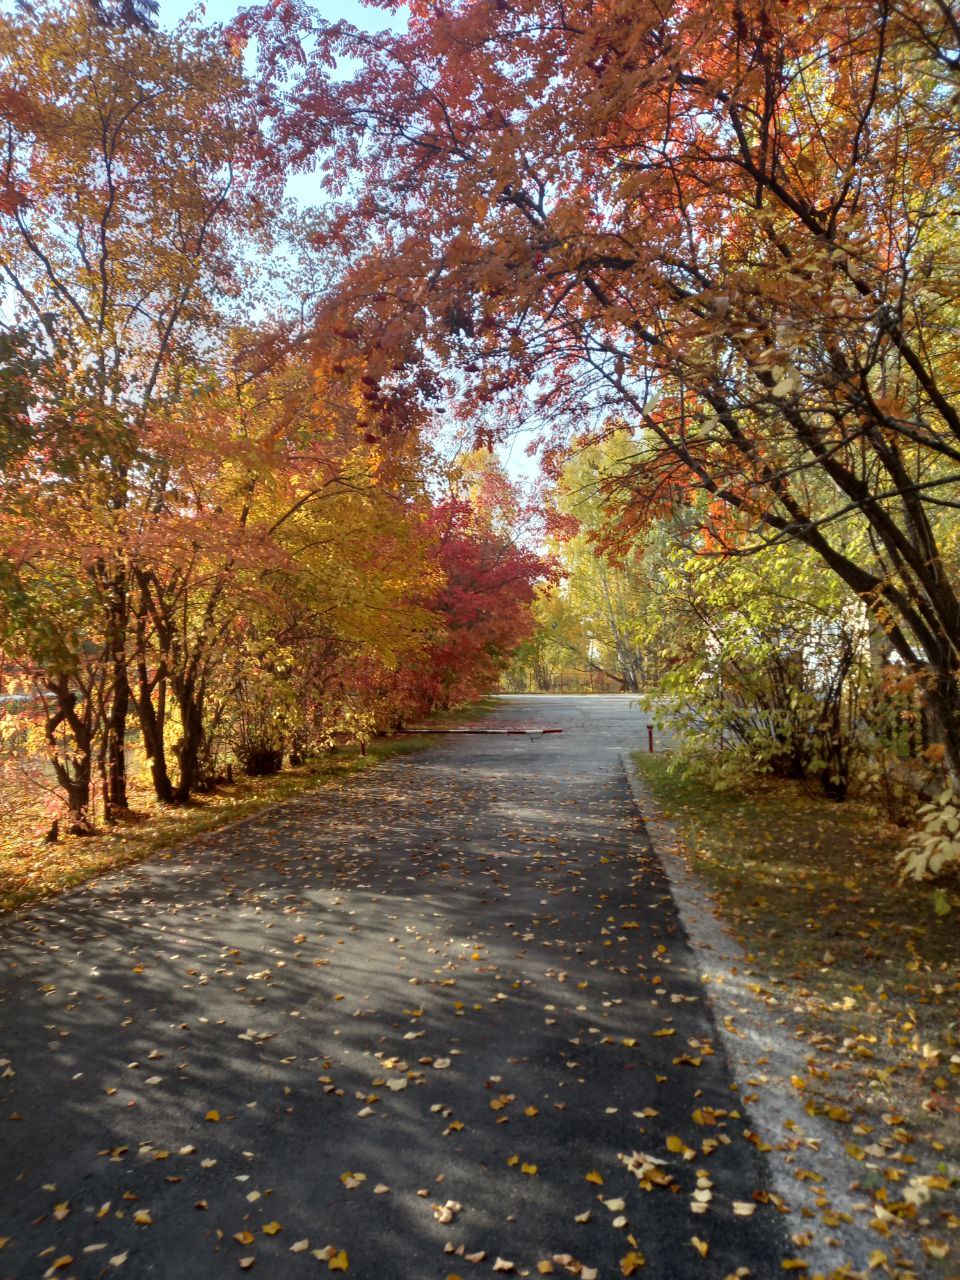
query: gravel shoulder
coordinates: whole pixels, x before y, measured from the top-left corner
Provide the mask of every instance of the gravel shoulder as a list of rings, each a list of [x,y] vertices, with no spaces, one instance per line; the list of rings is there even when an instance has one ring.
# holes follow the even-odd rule
[[[876,1173],[877,1179],[888,1149],[871,1149],[872,1134],[850,1125],[850,1112],[844,1107],[835,1108],[840,1125],[811,1112],[804,1086],[815,1063],[806,1011],[784,1003],[781,992],[773,996],[769,979],[757,957],[746,952],[724,923],[718,900],[692,868],[680,827],[665,814],[648,782],[638,772],[630,751],[622,752],[623,767],[654,852],[663,867],[712,1009],[736,1086],[749,1110],[750,1120],[763,1142],[773,1190],[791,1210],[786,1222],[799,1256],[808,1263],[809,1273],[836,1276],[876,1274],[897,1276],[958,1274],[920,1253],[916,1232],[912,1241],[899,1238],[892,1216],[886,1224],[873,1196],[865,1193],[864,1184]],[[921,1184],[915,1192],[921,1212],[930,1197]],[[910,1158],[908,1154],[902,1181],[910,1188]],[[889,1238],[877,1233],[877,1222],[893,1229]]]

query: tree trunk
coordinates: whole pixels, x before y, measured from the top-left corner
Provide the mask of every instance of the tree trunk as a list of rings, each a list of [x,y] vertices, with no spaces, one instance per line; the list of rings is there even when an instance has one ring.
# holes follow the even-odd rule
[[[140,588],[140,598],[135,613],[134,647],[137,685],[134,697],[144,747],[150,766],[152,782],[157,799],[162,803],[173,803],[174,791],[167,766],[165,746],[167,671],[166,658],[160,659],[152,676],[149,669],[147,644],[148,624],[151,613],[150,579],[141,571],[136,575]],[[155,617],[159,644],[164,644],[163,617],[157,613]]]
[[[197,785],[204,731],[203,718],[203,685],[197,688],[191,679],[176,690],[176,694],[181,718],[182,736],[174,748],[178,760],[179,776],[173,797],[174,803],[187,803]]]
[[[48,689],[55,695],[56,709],[54,715],[46,717],[45,734],[50,749],[52,766],[58,782],[66,794],[68,811],[72,820],[71,831],[84,833],[90,829],[89,817],[95,736],[92,723],[92,712],[89,698],[85,698],[82,713],[78,714],[76,693],[70,688],[69,676],[57,675],[48,684]],[[56,737],[57,731],[63,723],[69,728],[72,740],[72,748],[69,754],[61,753]]]
[[[105,759],[104,780],[104,816],[109,822],[115,813],[128,809],[125,743],[130,697],[127,663],[127,632],[129,617],[128,576],[123,563],[114,561],[115,567],[105,583],[107,601],[105,627],[109,676],[109,709],[106,714],[104,752]],[[120,482],[114,504],[118,510],[125,504],[125,492],[122,483],[126,477],[126,469],[120,468]]]
[[[150,767],[152,781],[157,799],[162,803],[171,803],[175,797],[166,762],[164,737],[166,690],[166,679],[161,675],[156,678],[157,704],[153,702],[153,691],[147,673],[146,664],[138,661],[138,685],[136,704],[143,743]]]
[[[951,780],[956,783],[960,778],[960,684],[957,673],[947,662],[932,670],[925,705],[932,732],[930,736],[943,743],[945,764]]]
[[[105,816],[109,821],[115,813],[128,809],[125,739],[129,708],[129,689],[126,656],[122,649],[114,652],[110,709],[106,725],[106,770],[104,804]]]

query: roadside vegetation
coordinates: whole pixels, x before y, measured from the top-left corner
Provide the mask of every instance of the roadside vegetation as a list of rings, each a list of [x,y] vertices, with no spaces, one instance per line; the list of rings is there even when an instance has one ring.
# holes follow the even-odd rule
[[[44,839],[49,821],[42,799],[25,805],[23,788],[7,788],[2,794],[3,837],[0,841],[0,912],[78,885],[97,876],[144,859],[315,788],[343,782],[381,761],[421,751],[440,741],[432,735],[404,736],[381,736],[368,743],[334,745],[296,765],[286,765],[274,776],[250,777],[238,771],[233,781],[221,781],[183,807],[158,804],[142,767],[131,769],[131,806],[122,819],[88,834],[66,833],[53,843]],[[430,715],[427,726],[440,728],[470,722],[488,713],[495,703],[488,698],[445,712]],[[27,795],[43,795],[31,789]]]
[[[805,1046],[807,1069],[791,1081],[809,1111],[843,1127],[847,1153],[864,1168],[859,1183],[880,1204],[873,1226],[883,1244],[885,1212],[934,1245],[925,1255],[936,1276],[939,1244],[960,1227],[957,1179],[960,1175],[960,939],[954,914],[940,914],[932,896],[905,890],[897,874],[895,857],[903,834],[874,808],[858,800],[839,805],[798,782],[759,777],[736,790],[721,791],[679,767],[670,754],[637,753],[634,762],[679,838],[676,855],[686,857],[717,903],[718,913],[748,955],[747,987]],[[912,1172],[939,1179],[932,1202],[904,1199],[903,1187]]]

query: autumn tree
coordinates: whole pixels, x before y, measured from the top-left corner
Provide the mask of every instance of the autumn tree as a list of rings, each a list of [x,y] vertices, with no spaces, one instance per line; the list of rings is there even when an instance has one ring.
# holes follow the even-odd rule
[[[533,629],[532,608],[537,584],[550,578],[551,567],[533,546],[533,513],[495,455],[484,448],[459,456],[447,477],[448,493],[432,505],[426,524],[437,540],[436,557],[443,576],[440,589],[430,603],[442,622],[442,630],[428,650],[424,680],[436,705],[447,706],[472,697],[494,686],[517,646],[529,636]]]
[[[100,612],[95,637],[104,669],[108,809],[126,807],[124,737],[129,705],[127,634],[134,583],[123,539],[134,483],[146,510],[165,485],[165,461],[144,449],[146,423],[182,395],[183,383],[221,321],[225,302],[237,291],[240,242],[263,227],[262,196],[249,179],[258,147],[258,117],[238,59],[218,29],[184,23],[172,36],[79,2],[64,8],[34,7],[0,19],[0,66],[5,85],[4,183],[8,192],[0,218],[0,271],[9,305],[22,324],[32,324],[56,354],[60,395],[36,417],[37,435],[4,476],[8,520],[26,522],[58,494],[67,500],[77,524],[56,534],[72,563],[76,542],[91,553],[78,568]],[[23,667],[34,669],[53,724],[63,724],[77,695],[67,668],[48,670],[15,627],[4,639]],[[10,102],[29,106],[12,113]]]
[[[640,569],[640,558],[632,547],[614,558],[602,552],[610,538],[604,503],[611,484],[623,472],[622,461],[633,457],[633,440],[622,432],[602,442],[579,449],[568,459],[550,500],[559,515],[560,536],[554,539],[555,553],[564,575],[561,610],[570,612],[580,623],[579,631],[557,626],[556,636],[565,635],[568,648],[587,666],[619,683],[623,691],[638,692],[643,686],[648,665],[655,666],[656,656],[645,654],[639,638],[644,615],[649,609],[655,586]],[[557,611],[557,604],[544,608],[544,616]]]
[[[786,540],[800,540],[868,606],[901,660],[926,683],[928,714],[955,772],[960,765],[960,597],[950,535],[960,458],[955,318],[959,279],[954,223],[958,150],[955,16],[948,7],[883,0],[801,7],[761,0],[719,5],[461,3],[415,5],[406,31],[369,35],[293,6],[247,11],[237,32],[259,41],[265,94],[297,81],[283,103],[275,96],[277,147],[295,163],[319,164],[333,208],[325,237],[351,266],[343,287],[355,313],[396,348],[423,334],[423,360],[439,374],[455,363],[488,423],[530,412],[560,444],[569,431],[598,431],[612,414],[636,431],[636,465],[621,487],[622,537],[694,489],[707,495],[706,528],[718,547],[737,555]],[[330,69],[344,58],[360,65],[351,77]]]

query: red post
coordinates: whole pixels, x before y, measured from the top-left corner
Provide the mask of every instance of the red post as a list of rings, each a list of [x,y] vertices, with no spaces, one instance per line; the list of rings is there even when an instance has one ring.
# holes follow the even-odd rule
[[[653,738],[654,731],[652,723],[647,725],[648,745],[648,751],[652,753],[654,752],[654,736]]]

